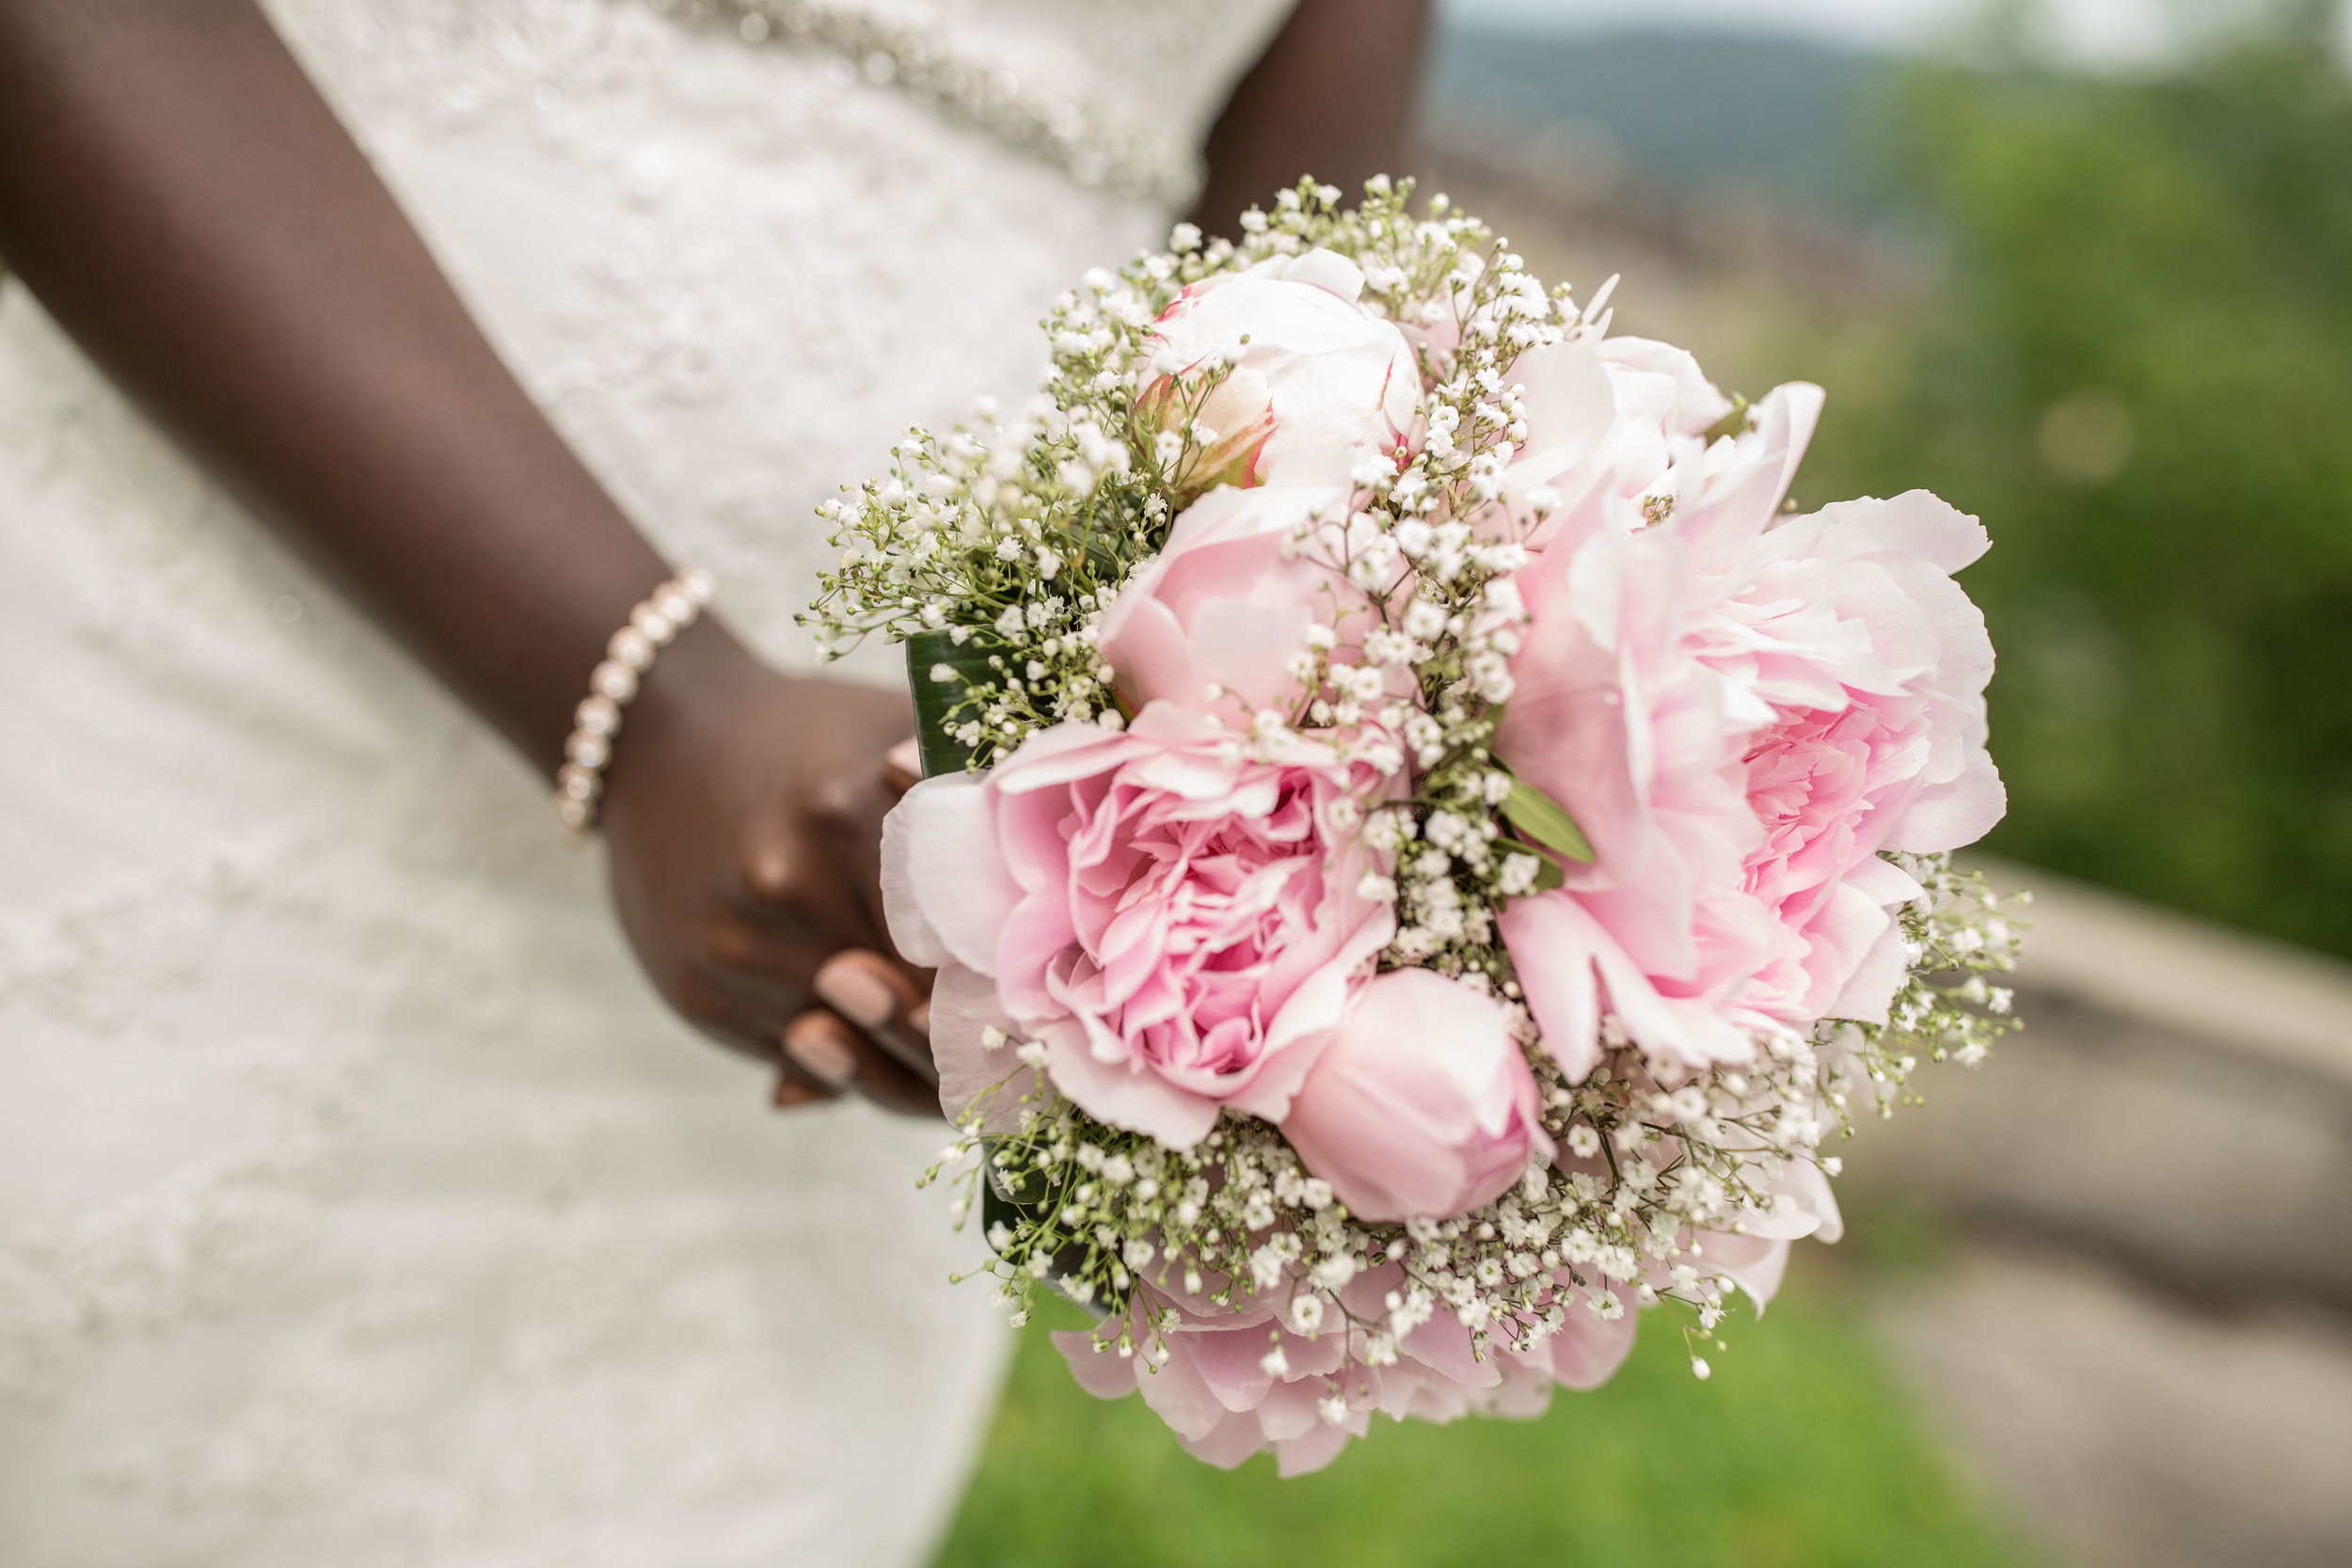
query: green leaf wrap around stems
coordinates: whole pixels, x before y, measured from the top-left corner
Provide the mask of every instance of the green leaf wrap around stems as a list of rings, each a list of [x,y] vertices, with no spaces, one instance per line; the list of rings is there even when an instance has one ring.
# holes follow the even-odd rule
[[[961,645],[945,630],[920,633],[907,640],[905,648],[917,726],[917,737],[924,777],[965,771],[974,752],[953,736],[953,715],[971,687],[1001,680],[1004,673],[989,664],[991,656],[1002,657],[1007,644],[988,632],[969,631]],[[992,1166],[984,1170],[980,1183],[981,1217],[984,1231],[998,1223],[1012,1227],[1043,1223],[1059,1202],[1035,1171],[1009,1180]],[[1058,1287],[1084,1269],[1086,1248],[1075,1240],[1057,1252],[1046,1278]],[[1098,1301],[1083,1307],[1099,1322],[1108,1316],[1112,1304]],[[947,680],[934,678],[942,666],[953,673]],[[994,1153],[994,1141],[984,1144],[984,1158]]]
[[[966,770],[974,751],[954,737],[955,713],[971,688],[1002,680],[1003,673],[989,664],[990,657],[1002,656],[1007,644],[989,632],[971,630],[960,645],[946,630],[923,632],[908,639],[905,647],[923,772],[926,777]],[[942,666],[954,673],[947,680],[934,678]]]
[[[1001,1222],[1009,1228],[1046,1223],[1064,1199],[1034,1170],[1009,1180],[991,1164],[983,1171],[980,1189],[983,1234]],[[1069,1294],[1068,1282],[1086,1274],[1089,1262],[1087,1243],[1075,1237],[1054,1252],[1045,1279],[1060,1295],[1098,1323],[1106,1321],[1121,1304],[1094,1297],[1081,1304]],[[997,1145],[993,1139],[984,1146],[984,1157],[993,1160]]]

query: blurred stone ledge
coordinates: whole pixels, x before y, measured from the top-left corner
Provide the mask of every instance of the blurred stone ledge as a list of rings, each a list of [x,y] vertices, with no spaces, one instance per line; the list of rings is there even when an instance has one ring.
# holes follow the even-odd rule
[[[2352,1310],[2352,966],[2149,907],[2026,866],[1979,860],[1996,889],[2032,889],[2031,929],[2015,982],[2024,1027],[1980,1069],[1925,1066],[1913,1082],[1927,1102],[1861,1129],[1848,1148],[1848,1189],[1858,1199],[1909,1196],[1975,1227],[2032,1234],[2104,1258],[2171,1289],[2216,1300],[2292,1295]]]

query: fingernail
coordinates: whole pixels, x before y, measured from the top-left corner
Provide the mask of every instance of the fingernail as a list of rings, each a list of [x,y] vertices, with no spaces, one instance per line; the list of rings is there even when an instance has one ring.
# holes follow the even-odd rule
[[[791,1109],[830,1099],[825,1090],[788,1073],[779,1074],[771,1098],[772,1104],[778,1109]]]
[[[845,955],[831,959],[818,971],[814,989],[826,1003],[861,1027],[873,1028],[888,1023],[899,1010],[899,999],[896,991],[866,962]]]
[[[920,779],[923,774],[919,740],[911,736],[889,749],[885,760],[890,766],[914,778]]]
[[[908,1011],[905,1022],[909,1030],[925,1038],[929,1038],[931,1014],[930,1003],[927,1000],[917,1004]]]
[[[813,1076],[835,1089],[845,1086],[855,1075],[859,1068],[854,1051],[834,1033],[835,1025],[822,1016],[803,1016],[787,1028],[784,1042],[785,1050],[793,1061]]]

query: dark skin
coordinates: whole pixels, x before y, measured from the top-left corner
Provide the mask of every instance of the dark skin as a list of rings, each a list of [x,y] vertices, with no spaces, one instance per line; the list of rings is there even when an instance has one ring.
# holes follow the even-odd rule
[[[498,359],[389,195],[250,0],[0,0],[0,254],[97,363],[213,474],[455,691],[535,769],[552,775],[577,702],[611,632],[670,568],[587,471]],[[617,741],[601,814],[615,911],[648,975],[669,1004],[705,1034],[779,1067],[777,1103],[799,1104],[850,1089],[902,1112],[937,1114],[924,1026],[925,976],[890,958],[878,887],[880,823],[904,784],[885,756],[913,728],[904,694],[781,673],[759,661],[716,618],[706,618],[661,655]],[[1207,144],[1211,171],[1195,220],[1231,234],[1240,211],[1309,170],[1346,190],[1398,162],[1427,0],[1303,0],[1235,93]]]
[[[1193,219],[1208,233],[1239,238],[1238,215],[1309,173],[1354,197],[1375,173],[1403,173],[1406,134],[1428,18],[1428,0],[1301,0],[1257,63],[1240,82],[1205,142],[1207,176]]]

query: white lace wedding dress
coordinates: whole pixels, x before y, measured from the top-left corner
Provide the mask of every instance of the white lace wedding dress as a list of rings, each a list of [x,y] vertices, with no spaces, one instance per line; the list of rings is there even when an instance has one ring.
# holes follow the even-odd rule
[[[929,1549],[961,1483],[1007,1347],[980,1289],[946,1283],[978,1249],[914,1182],[942,1132],[847,1105],[776,1117],[759,1072],[698,1041],[657,1004],[607,916],[597,860],[560,844],[536,779],[140,420],[13,281],[0,296],[0,1561],[20,1568],[905,1564]],[[791,621],[825,547],[810,509],[838,483],[873,472],[905,423],[951,418],[975,392],[1023,396],[1043,360],[1034,321],[1078,272],[1159,237],[1168,213],[1098,190],[887,84],[885,66],[682,24],[633,0],[278,0],[275,18],[399,195],[522,380],[670,556],[714,569],[732,622],[782,662],[804,657]],[[1279,20],[1279,0],[948,0],[923,14],[941,44],[1180,136],[1197,136]]]

